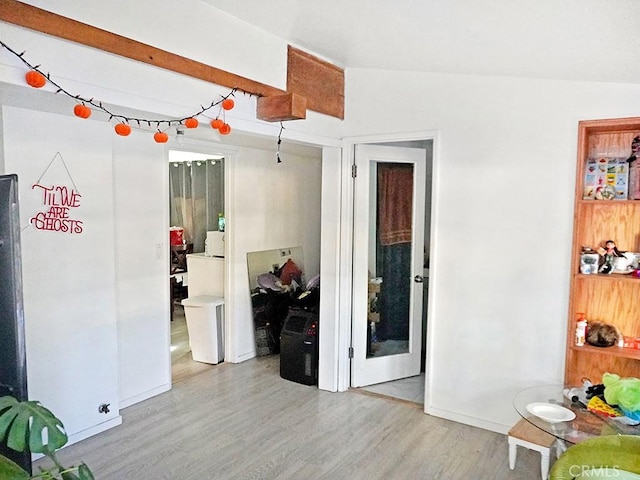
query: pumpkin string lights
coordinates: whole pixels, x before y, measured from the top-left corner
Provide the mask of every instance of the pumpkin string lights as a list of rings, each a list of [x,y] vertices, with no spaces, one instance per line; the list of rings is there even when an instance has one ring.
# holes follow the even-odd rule
[[[41,88],[46,85],[46,79],[43,74],[36,70],[31,70],[25,74],[25,79],[27,83],[31,86],[35,88]]]
[[[92,110],[83,103],[79,103],[81,104],[76,104],[74,108],[74,114],[79,117],[84,119],[89,118],[92,112]]]
[[[42,72],[39,65],[34,66],[23,57],[26,52],[18,53],[0,40],[1,46],[21,60],[29,69],[25,76],[26,83],[35,88],[43,88],[48,82],[57,89],[55,93],[61,93],[73,99],[77,103],[74,107],[74,114],[80,118],[86,119],[91,116],[93,108],[102,112],[109,116],[108,122],[117,121],[114,129],[116,134],[127,137],[132,131],[131,123],[141,128],[154,129],[153,139],[158,143],[165,143],[169,140],[166,130],[173,126],[177,128],[183,126],[190,129],[199,127],[198,116],[208,117],[204,114],[218,106],[220,109],[218,115],[210,123],[211,127],[218,131],[220,135],[227,135],[231,132],[231,128],[224,117],[224,113],[234,107],[235,103],[232,97],[238,90],[246,95],[253,96],[253,94],[234,87],[229,93],[217,101],[213,101],[207,106],[200,105],[200,110],[183,118],[165,119],[147,119],[127,116],[112,112],[99,101],[70,93],[55,81],[49,75]],[[222,113],[223,119],[219,118]]]
[[[210,122],[211,127],[216,130],[222,135],[228,135],[231,131],[230,125],[226,123],[225,112],[226,111],[230,110],[234,107],[235,103],[232,98],[224,98],[220,103],[220,109],[218,114],[215,119]],[[221,120],[220,115],[222,115],[222,119]]]

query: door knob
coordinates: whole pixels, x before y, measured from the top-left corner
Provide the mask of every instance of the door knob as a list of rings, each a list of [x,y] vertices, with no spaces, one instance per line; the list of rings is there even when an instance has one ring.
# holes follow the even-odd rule
[[[424,277],[419,275],[416,275],[414,278],[414,282],[417,283],[423,283]]]

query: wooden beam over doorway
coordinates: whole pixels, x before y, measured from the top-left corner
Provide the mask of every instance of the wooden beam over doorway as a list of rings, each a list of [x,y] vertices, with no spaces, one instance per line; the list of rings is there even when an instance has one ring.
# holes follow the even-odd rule
[[[154,47],[114,33],[14,0],[0,0],[0,20],[9,23],[67,40],[178,73],[229,88],[235,88],[259,96],[280,95],[286,93],[281,90],[211,66]]]
[[[261,97],[270,97],[268,101],[261,101],[263,109],[258,108],[257,117],[269,121],[279,121],[306,118],[306,108],[342,119],[344,118],[344,71],[338,67],[292,47],[288,47],[287,93],[279,89],[131,39],[16,0],[0,0],[0,21],[12,24],[124,57],[218,85],[246,92]]]

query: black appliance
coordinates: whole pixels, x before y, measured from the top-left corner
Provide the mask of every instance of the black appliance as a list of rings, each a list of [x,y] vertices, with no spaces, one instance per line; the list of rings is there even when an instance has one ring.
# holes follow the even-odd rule
[[[0,369],[0,396],[10,395],[21,401],[27,400],[26,352],[24,326],[20,232],[18,204],[18,180],[16,175],[1,175],[0,180],[0,275],[2,279],[0,283]],[[4,442],[0,442],[0,452],[31,473],[31,457],[28,451],[20,453],[8,448]]]
[[[318,381],[318,309],[308,309],[296,307],[291,307],[283,326],[280,337],[280,376],[284,379],[307,385],[317,385]]]

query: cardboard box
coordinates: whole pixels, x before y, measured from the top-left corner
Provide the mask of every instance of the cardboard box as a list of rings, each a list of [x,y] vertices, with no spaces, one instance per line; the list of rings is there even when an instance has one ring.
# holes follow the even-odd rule
[[[588,200],[626,200],[628,196],[629,166],[626,158],[618,157],[597,157],[587,159],[585,171],[583,199]]]

